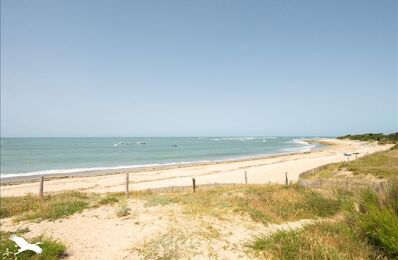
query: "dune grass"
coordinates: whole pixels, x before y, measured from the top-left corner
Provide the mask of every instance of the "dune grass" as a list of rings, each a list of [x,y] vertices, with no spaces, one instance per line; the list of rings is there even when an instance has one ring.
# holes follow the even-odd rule
[[[40,236],[30,240],[28,238],[27,241],[31,243],[42,242],[39,246],[43,249],[43,252],[39,255],[31,251],[26,251],[21,253],[16,256],[13,255],[19,250],[14,241],[8,240],[12,233],[0,231],[0,259],[4,260],[8,259],[12,260],[19,259],[23,260],[27,259],[38,260],[54,260],[66,256],[65,254],[66,246],[61,242],[50,237]],[[16,234],[23,237],[23,232],[16,232]]]
[[[116,211],[116,215],[119,217],[123,217],[129,215],[131,210],[128,206],[127,201],[126,199],[123,199],[119,201],[118,206]]]
[[[300,178],[306,179],[329,178],[342,178],[346,176],[338,174],[343,170],[351,172],[353,176],[360,177],[367,175],[373,176],[380,179],[390,179],[398,177],[398,149],[393,149],[395,146],[393,148],[387,151],[379,152],[348,162],[335,163],[326,165],[319,168],[319,170],[313,173],[302,176]]]
[[[48,219],[53,220],[71,215],[77,212],[80,212],[87,208],[94,207],[117,202],[119,199],[115,196],[109,196],[107,195],[103,196],[96,194],[88,194],[75,191],[71,191],[62,193],[50,195],[46,195],[42,201],[39,196],[30,195],[19,197],[9,197],[1,198],[0,203],[0,218],[15,216],[17,221],[24,220],[41,220]]]
[[[247,246],[255,251],[256,255],[268,259],[369,259],[374,258],[374,252],[370,246],[365,242],[361,240],[359,235],[354,232],[344,223],[332,223],[325,222],[307,226],[300,230],[280,231],[270,236],[265,235],[256,237],[254,240],[249,242]]]
[[[367,189],[364,190],[359,194],[358,207],[351,207],[347,214],[347,220],[350,226],[357,230],[362,236],[365,239],[378,251],[392,259],[398,259],[398,183],[395,182],[386,192],[377,194],[373,190]]]
[[[355,193],[345,194],[351,199],[346,201],[343,207],[345,219],[335,222],[322,222],[311,225],[299,230],[280,231],[270,236],[262,235],[256,237],[247,243],[247,247],[251,248],[256,255],[268,259],[398,259],[398,184],[393,182],[393,185],[383,192],[377,193],[369,189],[365,189],[359,190]]]
[[[388,179],[398,177],[398,149],[393,149],[383,152],[379,152],[359,159],[351,162],[348,165],[348,170],[353,172],[354,175],[372,175],[378,178],[383,178]]]
[[[143,194],[141,198],[147,200],[146,206],[163,206],[172,203],[178,203],[182,205],[185,213],[197,215],[208,214],[220,218],[238,213],[249,215],[254,221],[265,223],[271,222],[275,223],[306,218],[311,218],[329,216],[334,214],[340,210],[340,203],[337,199],[326,197],[316,192],[294,185],[290,185],[286,187],[281,185],[258,185],[246,187],[244,186],[228,187],[220,187],[216,189],[203,190],[199,190],[195,193],[190,192],[186,192],[170,194]]]

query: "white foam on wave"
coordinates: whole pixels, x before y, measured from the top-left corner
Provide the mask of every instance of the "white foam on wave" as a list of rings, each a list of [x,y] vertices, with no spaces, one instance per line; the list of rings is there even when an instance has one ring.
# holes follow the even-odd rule
[[[252,137],[224,137],[220,138],[215,138],[211,140],[217,141],[221,140],[232,141],[246,141],[255,140],[258,138]],[[260,139],[262,139],[261,137]]]
[[[112,145],[115,147],[120,146],[124,146],[136,144],[146,144],[146,142],[141,142],[143,141],[132,143],[134,142],[127,141],[125,142],[119,142]]]
[[[313,147],[314,149],[316,146],[314,145],[306,145],[308,146],[294,147],[286,148],[282,148],[281,151],[290,152],[304,152],[311,151]]]
[[[309,145],[311,144],[306,141],[302,139],[293,139],[292,143],[303,145]]]

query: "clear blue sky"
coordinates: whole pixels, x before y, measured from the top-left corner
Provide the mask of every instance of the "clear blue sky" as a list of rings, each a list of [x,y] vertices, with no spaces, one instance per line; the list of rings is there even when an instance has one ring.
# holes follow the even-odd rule
[[[190,1],[108,1],[64,1],[1,0],[1,132],[2,136],[173,136],[240,135],[335,135],[366,132],[397,132],[397,0],[332,0]]]

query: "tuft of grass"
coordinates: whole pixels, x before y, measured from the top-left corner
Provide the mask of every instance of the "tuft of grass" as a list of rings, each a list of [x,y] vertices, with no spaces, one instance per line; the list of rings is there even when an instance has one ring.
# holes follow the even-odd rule
[[[273,222],[279,222],[295,220],[305,218],[323,217],[332,215],[336,213],[340,210],[340,204],[338,200],[326,197],[317,192],[300,187],[296,185],[292,185],[287,187],[282,186],[258,187],[252,187],[248,192],[247,199],[244,199],[244,207],[240,207],[239,211],[248,212],[253,219],[264,223]]]
[[[361,240],[359,236],[354,232],[344,223],[332,223],[324,222],[308,226],[300,230],[296,230],[280,231],[270,236],[262,235],[257,237],[246,246],[253,249],[257,255],[261,255],[266,259],[365,259],[375,257],[371,247]]]
[[[377,194],[373,191],[368,189],[362,191],[360,195],[359,205],[358,209],[352,208],[348,213],[348,218],[351,226],[357,230],[372,246],[383,254],[390,258],[398,258],[398,184],[396,183],[385,193]]]
[[[43,249],[42,253],[38,255],[32,251],[26,251],[19,254],[15,256],[14,254],[19,250],[14,241],[8,240],[12,233],[0,231],[0,259],[19,259],[23,260],[27,259],[38,260],[54,260],[66,256],[65,252],[66,246],[61,242],[50,237],[46,237],[40,236],[35,238],[31,240],[27,239],[27,241],[31,243],[42,242],[39,246]],[[17,236],[21,234],[17,232]]]
[[[3,218],[12,216],[16,215],[33,210],[34,209],[40,207],[41,202],[40,197],[29,194],[29,195],[22,197],[9,197],[1,198],[0,203],[0,218]]]
[[[119,201],[119,204],[117,209],[116,214],[118,217],[123,217],[129,215],[131,210],[128,206],[127,201],[128,200],[123,200]]]
[[[156,194],[147,194],[145,199],[148,201],[145,204],[146,207],[159,206],[163,206],[174,203],[177,201],[172,197],[168,196],[160,196]]]
[[[54,220],[58,218],[71,215],[84,209],[89,207],[88,195],[78,192],[66,192],[61,194],[51,195],[46,195],[42,201],[38,196],[29,195],[22,197],[10,197],[2,198],[0,202],[1,214],[1,218],[18,215],[17,220],[30,220],[39,219],[37,220],[50,219]]]
[[[48,219],[53,220],[68,216],[81,211],[87,208],[99,206],[114,203],[118,201],[117,196],[108,195],[104,197],[97,194],[88,194],[75,191],[69,191],[63,193],[46,195],[42,201],[39,196],[29,195],[21,197],[9,197],[1,198],[0,203],[0,218],[16,216],[15,220],[19,221],[22,220],[41,220]]]
[[[159,236],[154,238],[149,241],[144,241],[143,247],[133,248],[136,250],[142,255],[144,259],[189,259],[198,252],[195,247],[190,244],[190,236],[189,232],[185,232],[180,229],[172,228]]]
[[[98,205],[105,205],[112,204],[118,202],[119,202],[119,198],[115,196],[111,195],[108,195],[104,197],[99,199],[98,201]]]
[[[82,193],[76,192],[67,192],[65,193],[53,196],[51,195],[46,196],[43,202],[39,202],[32,210],[18,217],[17,216],[17,220],[41,220],[48,219],[53,220],[68,216],[81,211],[91,206],[88,200],[88,195]]]

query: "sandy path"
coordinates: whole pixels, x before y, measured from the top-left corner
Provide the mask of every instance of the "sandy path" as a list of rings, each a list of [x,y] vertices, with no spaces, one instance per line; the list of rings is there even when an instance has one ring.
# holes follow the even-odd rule
[[[195,177],[197,184],[222,183],[244,183],[244,171],[247,171],[248,179],[249,183],[261,184],[270,182],[275,183],[284,183],[285,179],[285,172],[288,172],[289,181],[297,181],[299,174],[307,170],[326,164],[346,160],[343,154],[345,152],[360,152],[359,157],[366,155],[364,154],[388,149],[391,145],[381,145],[352,141],[330,139],[328,142],[333,144],[324,149],[307,153],[301,153],[270,158],[256,159],[252,159],[243,161],[227,162],[204,165],[184,167],[177,167],[169,169],[135,172],[130,173],[130,190],[140,190],[150,188],[173,186],[183,186],[190,185],[192,181],[192,177]],[[117,192],[124,191],[125,174],[114,174],[113,175],[82,177],[75,177],[60,179],[54,179],[46,180],[45,185],[45,192],[57,192],[65,190],[77,190],[104,193],[105,192]],[[2,197],[7,196],[16,196],[38,192],[38,182],[26,183],[8,185],[2,185],[0,188]]]
[[[30,231],[22,236],[26,238],[30,238],[44,234],[63,241],[67,246],[68,259],[141,259],[145,256],[149,259],[155,259],[161,256],[170,256],[183,259],[204,259],[208,258],[227,259],[254,259],[253,255],[244,253],[248,249],[243,245],[258,234],[270,235],[280,230],[293,229],[299,229],[306,225],[319,221],[306,219],[282,224],[271,224],[266,226],[260,223],[253,222],[249,217],[238,215],[232,215],[227,219],[220,219],[209,216],[192,216],[184,214],[182,207],[176,204],[171,204],[166,206],[146,207],[143,201],[130,199],[129,206],[134,211],[128,216],[119,219],[115,214],[117,206],[105,206],[93,209],[89,209],[65,219],[54,221],[44,221],[37,223],[21,222],[15,225],[10,218],[1,220],[2,230],[12,232],[20,228],[28,227]]]

